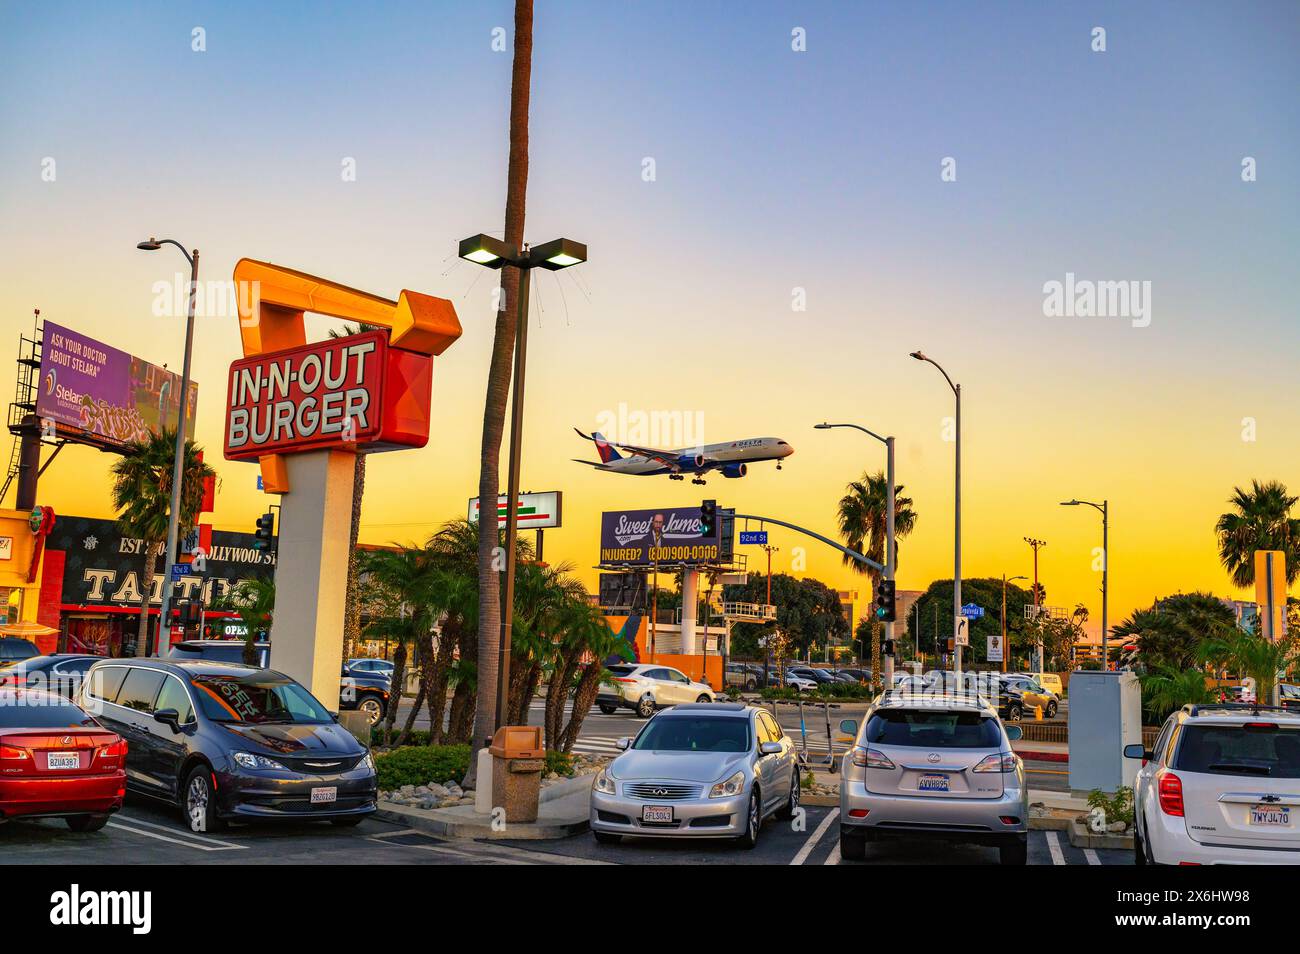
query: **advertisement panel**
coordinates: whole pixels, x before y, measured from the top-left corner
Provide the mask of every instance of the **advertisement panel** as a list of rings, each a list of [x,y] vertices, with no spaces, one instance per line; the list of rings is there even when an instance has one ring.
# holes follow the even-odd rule
[[[167,427],[175,428],[178,415],[180,375],[47,320],[44,325],[36,415],[55,422],[60,436],[111,448],[142,439]],[[197,384],[191,382],[186,410],[187,432],[192,434],[197,402]]]
[[[539,493],[523,493],[518,496],[517,507],[517,518],[519,529],[536,529],[557,528],[561,526],[562,510],[562,492],[541,492]],[[502,494],[498,496],[497,516],[498,528],[504,528],[507,520],[506,495]],[[477,523],[479,518],[479,497],[470,498],[468,512],[468,522]]]
[[[602,516],[600,561],[602,565],[644,566],[656,562],[663,564],[695,564],[719,562],[728,558],[722,547],[722,534],[717,530],[708,538],[701,533],[700,507],[696,505],[682,508],[663,508],[604,512]]]

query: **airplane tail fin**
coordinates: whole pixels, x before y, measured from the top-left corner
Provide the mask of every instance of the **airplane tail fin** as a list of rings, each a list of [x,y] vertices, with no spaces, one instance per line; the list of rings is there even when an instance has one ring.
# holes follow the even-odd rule
[[[591,440],[596,446],[602,462],[608,463],[622,459],[615,447],[606,440],[601,433],[597,432],[588,435],[575,428],[576,432],[585,439]]]

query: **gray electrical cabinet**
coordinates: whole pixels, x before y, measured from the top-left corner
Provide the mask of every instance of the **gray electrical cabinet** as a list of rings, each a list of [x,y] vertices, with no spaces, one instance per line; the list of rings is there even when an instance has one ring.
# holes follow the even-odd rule
[[[1142,742],[1141,690],[1137,675],[1130,671],[1111,672],[1078,670],[1071,674],[1068,691],[1069,783],[1072,792],[1085,794],[1095,789],[1110,793],[1122,786],[1132,787],[1140,764],[1138,760],[1123,758],[1123,746]]]

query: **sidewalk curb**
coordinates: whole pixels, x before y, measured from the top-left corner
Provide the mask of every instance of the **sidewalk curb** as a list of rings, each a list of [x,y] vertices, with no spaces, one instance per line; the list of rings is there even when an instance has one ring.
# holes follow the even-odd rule
[[[558,782],[542,790],[539,797],[539,818],[534,822],[508,825],[505,830],[493,830],[491,816],[476,813],[472,805],[461,805],[447,808],[423,809],[380,801],[376,817],[422,831],[448,838],[475,840],[549,840],[564,839],[589,830],[589,802],[586,794],[596,777],[593,773]],[[565,814],[559,803],[566,799],[572,801]]]
[[[1092,833],[1076,821],[1073,821],[1069,830],[1069,840],[1074,847],[1081,848],[1124,850],[1132,851],[1134,847],[1134,839],[1131,833],[1122,835],[1113,833],[1097,834]]]

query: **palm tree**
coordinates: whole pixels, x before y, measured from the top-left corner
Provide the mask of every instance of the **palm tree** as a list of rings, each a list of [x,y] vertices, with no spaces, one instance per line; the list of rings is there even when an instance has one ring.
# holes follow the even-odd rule
[[[500,543],[495,521],[488,518],[494,511],[499,492],[499,459],[517,325],[517,299],[522,273],[514,267],[504,267],[487,385],[481,447],[479,494],[482,515],[488,515],[479,521],[477,563],[479,598],[477,652],[477,672],[484,675],[478,687],[472,735],[477,744],[489,738],[495,725],[497,704],[495,680],[488,675],[496,672],[499,662],[501,617],[497,555]],[[516,0],[509,128],[509,150],[504,241],[517,249],[523,246],[528,168],[528,127],[532,50],[533,0]],[[471,758],[465,785],[471,788],[476,774],[477,758]]]
[[[1220,558],[1236,586],[1244,588],[1254,585],[1254,550],[1281,550],[1285,555],[1287,584],[1294,583],[1300,573],[1300,519],[1289,514],[1300,498],[1289,494],[1282,482],[1253,480],[1249,492],[1236,486],[1229,502],[1234,509],[1221,515],[1216,524]]]
[[[245,664],[254,666],[258,664],[256,645],[259,632],[265,631],[269,633],[272,625],[276,590],[274,577],[246,579],[240,582],[215,605],[221,608],[229,608],[236,612],[245,630],[243,660]]]
[[[888,483],[883,472],[873,474],[864,473],[861,480],[850,482],[838,505],[837,517],[840,534],[846,546],[881,564],[885,562],[888,510]],[[897,560],[897,540],[909,534],[915,527],[917,515],[911,508],[913,500],[903,495],[903,485],[895,485],[895,531]],[[880,650],[880,624],[873,621],[871,656],[873,686],[879,690],[881,681]],[[880,571],[866,566],[845,554],[843,558],[844,563],[858,572],[866,572],[869,576],[873,597],[881,578]]]
[[[157,558],[166,539],[171,508],[171,492],[176,433],[174,429],[150,434],[147,438],[126,444],[111,469],[114,483],[111,492],[112,505],[118,514],[117,523],[123,535],[142,540],[144,560],[139,621],[135,649],[136,656],[148,655],[148,612],[152,597],[154,578],[157,572]],[[192,440],[186,440],[182,467],[181,509],[178,522],[178,537],[182,538],[193,531],[202,505],[205,479],[215,476],[215,471],[201,460],[201,451]],[[165,622],[160,620],[159,631]]]
[[[1199,659],[1240,676],[1252,679],[1256,687],[1255,699],[1262,704],[1271,704],[1278,677],[1300,661],[1300,646],[1294,638],[1285,638],[1273,641],[1265,637],[1235,629],[1228,633],[1205,640],[1198,651]]]
[[[1169,714],[1188,704],[1207,704],[1214,701],[1214,692],[1207,687],[1205,674],[1196,668],[1180,669],[1157,663],[1148,673],[1140,677],[1143,708],[1151,724],[1160,725]]]

